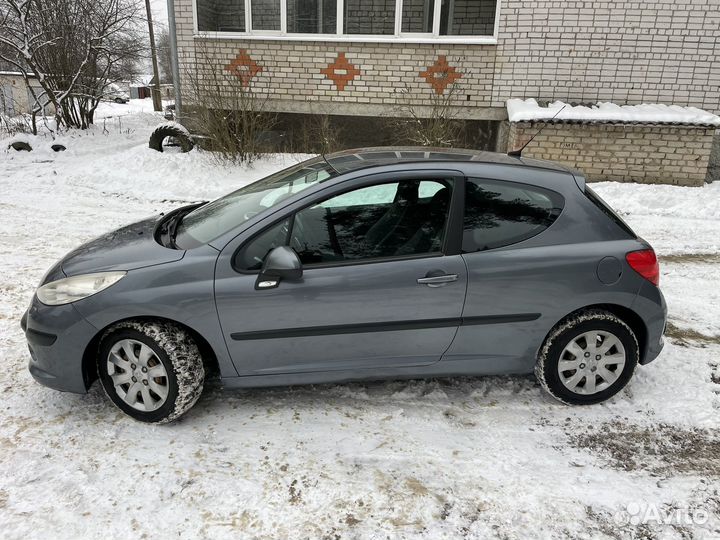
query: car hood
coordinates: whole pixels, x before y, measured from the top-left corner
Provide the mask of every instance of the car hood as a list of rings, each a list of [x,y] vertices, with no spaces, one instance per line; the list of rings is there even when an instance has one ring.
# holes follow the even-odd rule
[[[185,252],[181,250],[170,249],[159,244],[154,237],[154,230],[161,216],[156,216],[121,228],[101,236],[82,245],[66,255],[61,262],[62,271],[68,276],[104,271],[119,270],[129,270],[176,261],[182,258]]]

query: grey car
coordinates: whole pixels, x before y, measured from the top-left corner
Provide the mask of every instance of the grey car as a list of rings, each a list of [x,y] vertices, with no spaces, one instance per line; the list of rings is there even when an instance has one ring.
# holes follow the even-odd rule
[[[499,154],[460,150],[416,148],[371,148],[334,153],[306,161],[210,202],[192,205],[121,228],[77,248],[47,271],[22,322],[30,349],[29,371],[38,382],[58,390],[85,393],[98,377],[112,402],[133,418],[148,422],[168,422],[184,414],[200,397],[206,373],[217,370],[225,387],[255,387],[371,379],[533,373],[553,397],[569,404],[593,404],[613,396],[626,385],[637,365],[651,362],[662,350],[667,308],[658,286],[659,270],[654,252],[587,186],[581,173],[553,163]]]

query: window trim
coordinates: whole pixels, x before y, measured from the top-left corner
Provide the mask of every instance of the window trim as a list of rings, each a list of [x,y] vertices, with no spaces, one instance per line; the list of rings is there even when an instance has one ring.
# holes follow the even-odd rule
[[[464,195],[466,178],[458,172],[452,172],[445,170],[438,170],[439,175],[427,174],[433,171],[422,170],[417,176],[401,176],[383,181],[364,183],[360,185],[350,186],[345,190],[338,191],[327,196],[315,199],[276,219],[253,234],[234,250],[230,260],[232,269],[240,275],[259,275],[262,270],[251,270],[239,269],[236,265],[236,261],[239,254],[245,247],[265,232],[285,220],[290,220],[289,234],[292,234],[296,214],[313,206],[355,190],[378,185],[389,184],[404,181],[450,179],[453,183],[451,199],[445,224],[446,231],[440,251],[436,252],[340,261],[328,263],[303,264],[303,271],[308,270],[379,263],[440,257],[460,254],[462,239],[462,230],[464,215]],[[364,178],[370,178],[377,175],[371,175]],[[404,173],[413,171],[401,171]]]
[[[440,35],[440,20],[441,0],[436,0],[434,5],[432,33],[402,33],[402,16],[403,0],[395,0],[395,34],[389,35],[343,34],[344,18],[344,0],[337,0],[336,19],[336,34],[308,33],[287,33],[287,0],[280,0],[280,31],[262,30],[254,31],[252,27],[251,6],[252,0],[243,0],[245,9],[245,32],[211,31],[201,31],[198,26],[197,5],[198,0],[192,0],[193,39],[259,40],[300,41],[330,42],[411,43],[423,44],[430,43],[493,45],[498,43],[499,24],[502,0],[496,0],[494,25],[492,35],[474,36],[457,36]]]
[[[549,193],[552,203],[552,198],[556,198],[561,204],[559,212],[550,225],[535,233],[510,243],[505,244],[482,250],[466,251],[462,250],[462,245],[465,229],[464,225],[466,208],[465,207],[464,200],[461,213],[460,246],[460,254],[464,256],[482,253],[486,253],[507,248],[537,237],[552,227],[560,218],[565,210],[567,203],[566,197],[557,191],[545,187],[527,183],[508,180],[503,180],[482,176],[467,175],[465,184],[475,181],[481,181],[514,187],[538,192],[541,194]]]

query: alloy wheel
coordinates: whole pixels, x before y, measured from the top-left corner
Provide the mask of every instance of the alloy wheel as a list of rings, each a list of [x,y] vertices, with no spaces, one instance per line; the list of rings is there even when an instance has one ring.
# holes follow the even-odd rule
[[[592,395],[607,389],[618,380],[623,371],[626,361],[626,351],[620,339],[611,332],[597,330],[582,333],[570,341],[562,351],[558,365],[558,374],[563,385],[573,393],[585,395]]]
[[[127,404],[137,410],[147,412],[156,410],[162,406],[167,398],[169,390],[169,383],[166,369],[152,348],[142,342],[131,339],[122,339],[113,345],[108,355],[107,362],[107,369],[116,393]]]

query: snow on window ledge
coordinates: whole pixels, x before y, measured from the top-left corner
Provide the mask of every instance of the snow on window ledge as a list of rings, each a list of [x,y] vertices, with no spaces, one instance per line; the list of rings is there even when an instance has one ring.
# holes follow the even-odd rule
[[[660,123],[720,126],[720,116],[711,113],[699,108],[660,104],[620,105],[609,102],[599,102],[594,106],[590,107],[581,105],[573,106],[557,100],[546,107],[540,106],[535,99],[529,99],[509,99],[506,103],[509,121],[516,122],[550,120],[562,109],[554,121],[633,123],[641,123],[656,124]]]

